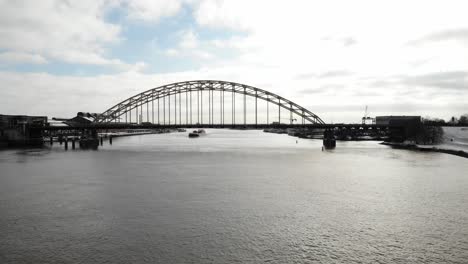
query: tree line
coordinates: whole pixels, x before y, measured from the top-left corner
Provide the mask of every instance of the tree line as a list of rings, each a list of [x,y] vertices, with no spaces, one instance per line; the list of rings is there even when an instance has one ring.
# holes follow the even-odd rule
[[[463,114],[458,118],[454,116],[453,116],[448,120],[447,121],[443,119],[439,118],[427,117],[423,118],[423,123],[426,125],[448,125],[446,126],[455,125],[468,125],[468,114]]]

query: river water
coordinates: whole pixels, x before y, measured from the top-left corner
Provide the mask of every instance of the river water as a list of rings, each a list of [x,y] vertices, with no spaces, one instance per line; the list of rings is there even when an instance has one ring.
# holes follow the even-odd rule
[[[297,139],[286,135],[268,134],[256,131],[207,130],[207,136],[190,140],[185,133],[148,135],[114,139],[111,146],[107,143],[97,151],[65,150],[57,144],[51,148],[0,151],[0,263],[322,263],[468,263],[468,159],[439,153],[423,153],[392,149],[374,142],[338,142],[336,150],[322,152],[320,140]]]

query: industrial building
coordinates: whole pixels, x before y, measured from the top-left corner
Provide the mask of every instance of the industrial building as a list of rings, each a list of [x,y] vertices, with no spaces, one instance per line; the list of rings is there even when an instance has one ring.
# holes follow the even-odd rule
[[[37,116],[15,115],[0,115],[0,147],[16,146],[31,145],[38,145],[42,144],[42,129],[38,129],[47,124],[47,116]]]
[[[71,126],[82,125],[88,125],[94,122],[94,121],[97,117],[100,114],[95,113],[79,112],[78,112],[76,116],[70,119],[65,120],[64,123],[65,123]]]
[[[421,116],[378,116],[374,119],[376,120],[376,125],[390,126],[397,127],[402,127],[405,131],[394,131],[392,137],[394,141],[402,141],[406,139],[414,140],[421,131],[423,125]]]

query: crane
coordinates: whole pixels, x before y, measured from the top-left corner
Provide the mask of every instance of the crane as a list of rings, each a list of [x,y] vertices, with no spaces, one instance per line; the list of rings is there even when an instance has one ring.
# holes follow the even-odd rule
[[[375,123],[375,119],[371,117],[367,116],[369,115],[368,108],[368,107],[366,104],[365,109],[364,116],[362,118],[362,124],[366,124],[369,119],[372,123],[372,124]]]

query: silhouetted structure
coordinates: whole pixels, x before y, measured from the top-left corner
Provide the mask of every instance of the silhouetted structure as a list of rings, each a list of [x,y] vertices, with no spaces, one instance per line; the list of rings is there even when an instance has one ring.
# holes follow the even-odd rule
[[[79,112],[78,112],[76,116],[70,119],[69,119],[64,122],[65,123],[71,126],[81,125],[85,125],[93,123],[96,119],[99,114],[95,113]]]
[[[421,116],[376,116],[376,125],[380,125],[392,127],[403,127],[403,134],[401,130],[395,131],[391,131],[390,136],[390,140],[396,142],[403,141],[408,139],[415,140],[418,134],[421,130],[423,126]]]
[[[0,146],[6,147],[11,146],[41,145],[43,140],[43,128],[47,123],[47,117],[43,116],[10,115],[0,115]]]

